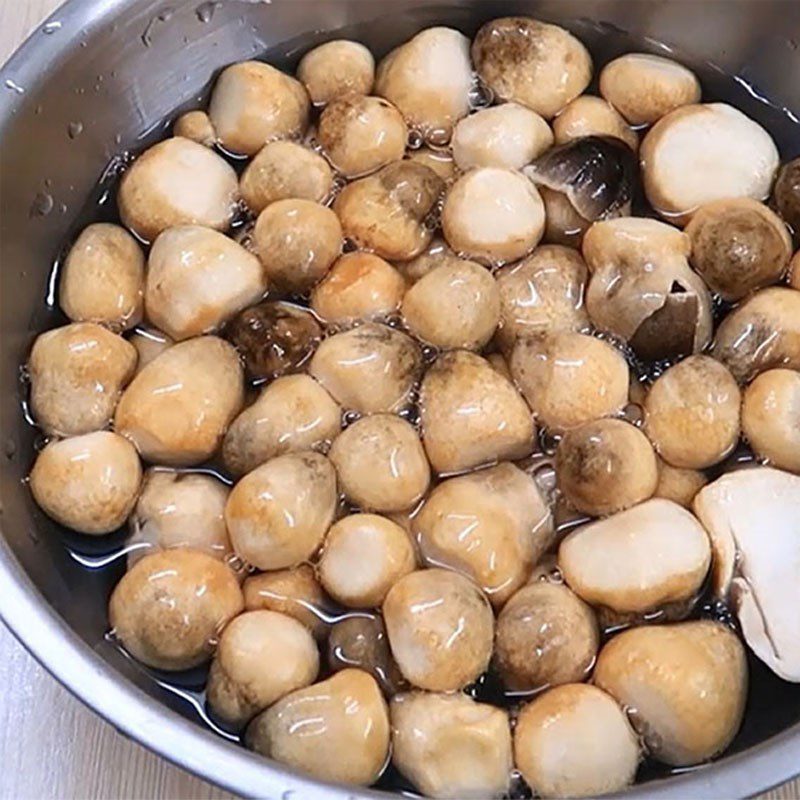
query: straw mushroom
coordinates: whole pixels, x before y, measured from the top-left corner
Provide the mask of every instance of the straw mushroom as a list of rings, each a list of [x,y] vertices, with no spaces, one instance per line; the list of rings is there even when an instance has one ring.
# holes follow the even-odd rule
[[[455,176],[455,164],[452,155],[450,151],[432,148],[423,146],[415,150],[410,150],[406,152],[405,158],[425,166],[429,168],[443,180],[448,182]]]
[[[145,259],[140,247],[132,235],[122,227],[108,223],[96,223],[85,227],[70,249],[65,262],[59,285],[59,305],[71,321],[103,323],[115,330],[126,330],[138,324],[142,316]]]
[[[295,566],[308,559],[317,551],[333,520],[337,501],[335,469],[325,456],[311,451],[277,456],[244,476],[232,489],[225,510],[225,520],[235,552],[247,563],[266,571]]]
[[[645,192],[650,203],[660,214],[679,224],[685,224],[701,205],[718,199],[748,197],[760,201],[768,197],[779,163],[779,155],[775,143],[767,131],[736,108],[723,103],[685,105],[663,116],[645,136],[640,152]]]
[[[532,452],[535,427],[529,409],[511,382],[500,374],[484,359],[468,351],[459,350],[441,354],[427,372],[421,384],[419,401],[424,445],[431,464],[438,473],[462,471],[497,460],[523,458]]]
[[[469,579],[457,573],[442,569],[425,569],[405,575],[390,589],[383,604],[383,615],[392,652],[404,677],[415,686],[432,691],[456,691],[475,680],[488,666],[492,650],[494,620],[491,607],[480,589]]]
[[[155,328],[148,326],[138,326],[127,339],[136,349],[138,356],[136,374],[174,343],[172,339],[164,333]]]
[[[148,666],[167,671],[183,671],[202,664],[211,657],[217,638],[227,623],[242,611],[243,601],[237,578],[225,564],[205,553],[190,549],[176,548],[145,556],[124,575],[113,591],[109,604],[109,620],[116,637],[133,657]]]
[[[201,110],[193,110],[180,115],[173,125],[173,135],[185,138],[207,147],[212,148],[216,143],[217,139],[216,132],[210,118],[206,112]]]
[[[373,87],[375,67],[374,59],[369,49],[360,43],[348,40],[333,40],[315,47],[304,55],[297,67],[297,78],[304,84],[314,106],[323,106],[341,96],[350,93],[369,95]]]
[[[488,704],[480,703],[463,694],[448,695],[414,691],[398,695],[392,699],[390,706],[392,733],[392,760],[395,766],[425,797],[467,800],[483,800],[505,796],[508,791],[512,765],[511,734],[507,712]]]
[[[417,256],[409,260],[395,263],[395,267],[405,279],[408,286],[412,285],[438,266],[458,263],[461,259],[451,250],[443,238],[436,236],[431,241],[427,247]]]
[[[245,61],[228,66],[219,76],[212,91],[208,113],[217,135],[218,142],[228,151],[253,157],[268,142],[275,139],[299,138],[305,131],[308,121],[310,106],[308,95],[302,83],[263,62]]]
[[[658,470],[658,482],[653,496],[670,500],[686,508],[691,510],[693,501],[699,490],[708,483],[708,479],[704,473],[698,470],[674,467],[657,456]]]
[[[235,171],[225,160],[208,148],[182,137],[172,137],[154,145],[137,158],[123,176],[118,191],[117,199],[121,220],[133,233],[146,242],[151,242],[164,230],[177,225],[196,224],[223,231],[228,229],[236,212],[238,196],[238,181]]]
[[[122,525],[135,505],[140,488],[142,473],[138,456],[132,445],[119,435],[108,431],[98,431],[61,440],[52,441],[39,453],[30,475],[30,488],[34,499],[47,515],[64,526],[85,534],[98,535],[112,532]]]
[[[694,73],[679,63],[665,57],[643,53],[628,53],[609,62],[601,71],[599,85],[601,95],[632,125],[651,125],[670,112],[682,106],[699,103],[701,96],[701,85]]]
[[[124,388],[134,375],[138,353],[130,343],[96,323],[75,323],[40,334],[35,340],[28,362],[31,387],[30,402],[34,418],[47,434],[70,435],[81,434],[107,427]]]
[[[584,234],[593,223],[580,216],[564,193],[550,189],[542,184],[538,189],[545,208],[546,222],[542,242],[549,244],[556,244],[572,248],[580,248]]]
[[[775,205],[781,217],[792,229],[796,238],[800,238],[800,156],[784,164],[777,177],[773,190]]]
[[[241,409],[244,397],[242,368],[235,350],[226,342],[214,336],[205,336],[174,344],[139,372],[122,395],[116,409],[114,420],[115,430],[132,441],[144,459],[173,466],[189,466],[202,463],[216,451],[229,424]]]
[[[589,95],[581,95],[567,105],[552,122],[555,144],[560,145],[588,136],[614,137],[624,142],[634,153],[638,150],[639,142],[638,135],[612,105],[600,98]]]
[[[687,766],[704,762],[724,751],[733,739],[741,724],[747,692],[748,672],[744,648],[734,632],[720,623],[704,620],[661,626],[644,626],[625,631],[609,641],[600,652],[594,674],[594,684],[610,694],[623,706],[633,709],[634,724],[642,735],[650,753],[656,759],[672,766]]]
[[[472,59],[479,76],[497,98],[507,101],[515,101],[532,109],[546,119],[550,119],[587,88],[592,76],[592,63],[590,55],[582,43],[565,29],[527,17],[504,17],[487,22],[478,32],[472,44]]]
[[[792,259],[789,270],[789,285],[796,290],[800,290],[800,249]]]

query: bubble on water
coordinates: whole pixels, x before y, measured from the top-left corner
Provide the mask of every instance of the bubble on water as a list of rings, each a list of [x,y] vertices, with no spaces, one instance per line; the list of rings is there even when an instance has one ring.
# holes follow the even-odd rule
[[[54,205],[54,200],[52,195],[47,192],[40,192],[35,195],[30,207],[29,212],[29,217],[44,217],[48,215],[52,212]]]
[[[83,123],[79,122],[70,122],[67,127],[67,132],[70,139],[75,139],[82,133],[83,129]]]
[[[411,128],[408,133],[407,144],[407,148],[414,150],[421,148],[425,141],[424,135],[419,131]]]
[[[342,423],[343,427],[347,427],[360,419],[362,415],[360,412],[351,409],[343,412],[342,417]]]
[[[481,80],[479,76],[475,75],[468,96],[468,101],[471,109],[476,110],[482,109],[492,105],[494,98],[494,92]]]

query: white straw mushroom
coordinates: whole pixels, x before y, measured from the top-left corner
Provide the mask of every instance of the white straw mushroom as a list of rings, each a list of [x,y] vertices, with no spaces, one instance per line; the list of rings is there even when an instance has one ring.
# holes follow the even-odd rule
[[[347,40],[333,40],[320,45],[307,52],[300,61],[297,68],[297,78],[304,84],[313,104],[320,107],[342,95],[354,92],[363,95],[369,95],[373,87],[375,67],[374,59],[369,49],[358,42]]]
[[[587,136],[611,136],[623,140],[635,153],[639,146],[639,139],[637,134],[615,108],[603,99],[589,95],[581,95],[567,105],[552,122],[555,143],[559,145]]]
[[[173,126],[173,135],[185,138],[210,148],[216,144],[217,139],[216,132],[208,114],[201,110],[192,110],[181,115],[175,122]]]

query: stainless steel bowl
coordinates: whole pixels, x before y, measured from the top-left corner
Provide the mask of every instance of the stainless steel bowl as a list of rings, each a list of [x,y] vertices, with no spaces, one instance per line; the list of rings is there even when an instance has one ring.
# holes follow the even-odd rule
[[[380,792],[324,785],[232,745],[196,723],[190,705],[146,676],[104,639],[106,598],[122,567],[86,571],[65,548],[63,534],[35,508],[23,483],[31,463],[36,431],[24,422],[22,407],[25,391],[18,374],[35,332],[54,320],[45,303],[52,264],[91,200],[114,205],[97,178],[110,178],[119,153],[139,149],[163,133],[163,120],[203,98],[215,72],[225,64],[268,51],[289,67],[301,52],[343,28],[381,54],[426,25],[445,23],[471,34],[484,19],[511,12],[531,14],[564,24],[608,57],[628,49],[665,43],[702,69],[709,94],[730,99],[772,130],[786,158],[800,153],[800,4],[795,0],[550,0],[519,2],[369,0],[70,0],[31,36],[0,73],[0,443],[0,614],[14,633],[57,679],[120,731],[194,773],[244,795],[279,799],[389,797]],[[800,687],[782,683],[753,662],[758,700],[750,703],[745,727],[727,756],[710,765],[631,789],[626,797],[745,797],[800,773]],[[66,538],[75,549],[88,546]]]

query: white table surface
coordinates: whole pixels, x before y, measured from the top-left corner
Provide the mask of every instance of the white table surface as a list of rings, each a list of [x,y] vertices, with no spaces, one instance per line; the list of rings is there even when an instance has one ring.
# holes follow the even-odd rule
[[[234,796],[192,776],[122,736],[76,700],[39,666],[0,623],[0,800],[97,800],[101,798],[225,800]],[[60,4],[60,0],[0,0],[0,63],[4,62],[30,31]],[[763,795],[758,800],[800,800],[800,783],[800,779]]]

